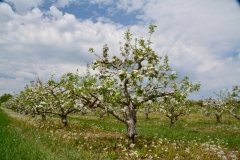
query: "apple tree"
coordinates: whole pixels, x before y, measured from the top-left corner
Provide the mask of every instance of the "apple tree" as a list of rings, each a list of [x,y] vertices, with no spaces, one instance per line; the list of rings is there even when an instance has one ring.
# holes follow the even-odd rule
[[[227,88],[223,93],[222,89],[219,94],[215,92],[214,93],[216,94],[217,98],[214,98],[210,97],[204,100],[203,102],[203,106],[205,107],[204,109],[207,113],[212,114],[214,114],[216,118],[217,122],[217,123],[221,123],[221,119],[222,115],[226,110],[227,112],[228,106],[227,108],[226,96]]]
[[[103,45],[103,50],[101,55],[95,53],[97,60],[92,61],[92,68],[100,70],[97,75],[98,81],[97,80],[98,85],[92,89],[96,93],[91,95],[91,97],[96,100],[97,106],[102,107],[124,124],[126,124],[127,130],[127,135],[134,144],[134,139],[137,134],[136,127],[137,121],[137,117],[136,115],[140,105],[147,105],[153,101],[157,101],[158,98],[169,96],[181,97],[186,95],[182,95],[180,90],[183,88],[187,88],[188,92],[198,91],[200,84],[192,84],[186,77],[184,81],[176,82],[178,77],[175,71],[172,71],[169,65],[168,56],[162,57],[151,48],[152,43],[150,39],[156,27],[153,23],[149,28],[149,39],[145,40],[142,38],[136,39],[132,43],[132,35],[129,30],[126,31],[124,37],[125,41],[120,47],[120,55],[109,56],[109,48],[107,44]],[[94,53],[94,49],[90,47],[89,51]]]

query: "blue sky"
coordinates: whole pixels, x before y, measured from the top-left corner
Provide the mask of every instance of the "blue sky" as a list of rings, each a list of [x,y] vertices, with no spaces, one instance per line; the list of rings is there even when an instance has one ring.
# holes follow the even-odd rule
[[[148,25],[153,22],[158,26],[152,38],[153,46],[154,50],[161,56],[169,55],[170,66],[179,74],[180,78],[188,76],[193,83],[201,82],[201,90],[189,96],[190,99],[201,99],[202,97],[214,96],[213,91],[218,92],[234,85],[240,85],[240,7],[238,2],[234,0],[216,0],[200,1],[184,0],[180,1],[172,0],[88,0],[6,0],[2,0],[0,5],[0,94],[18,92],[23,89],[26,84],[35,79],[34,74],[38,74],[43,80],[47,80],[54,73],[57,79],[63,74],[69,72],[75,72],[78,68],[82,74],[85,70],[86,64],[91,62],[96,57],[88,52],[89,47],[94,47],[97,53],[101,53],[102,45],[106,43],[110,46],[110,54],[119,54],[119,41],[123,41],[123,34],[129,27],[134,37],[143,37],[148,38]]]

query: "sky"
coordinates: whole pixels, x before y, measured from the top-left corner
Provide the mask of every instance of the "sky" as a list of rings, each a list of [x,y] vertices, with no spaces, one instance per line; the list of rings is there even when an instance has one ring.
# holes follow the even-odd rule
[[[215,97],[214,92],[219,93],[220,90],[230,89],[235,85],[240,85],[240,4],[235,0],[163,0],[0,0],[0,96],[6,93],[14,94],[24,89],[25,86],[35,79],[36,73],[44,81],[50,78],[53,73],[57,79],[65,73],[71,72],[75,73],[78,68],[80,74],[86,73],[86,64],[91,62],[96,59],[95,55],[88,52],[89,47],[93,47],[96,53],[101,54],[103,44],[108,44],[110,54],[119,55],[119,41],[124,42],[123,36],[125,31],[129,28],[134,38],[144,37],[147,40],[149,37],[148,28],[151,23],[155,23],[157,27],[151,38],[152,43],[152,48],[162,57],[168,54],[170,67],[179,74],[180,79],[187,75],[192,83],[201,83],[201,89],[197,92],[190,94],[189,99],[199,100],[210,96]]]

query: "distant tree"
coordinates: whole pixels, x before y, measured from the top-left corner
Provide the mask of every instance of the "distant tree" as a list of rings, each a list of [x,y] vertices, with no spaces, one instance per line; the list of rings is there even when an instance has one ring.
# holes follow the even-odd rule
[[[178,77],[176,72],[172,71],[168,63],[168,57],[161,58],[151,47],[152,42],[149,40],[156,27],[155,25],[150,25],[150,35],[148,40],[144,40],[143,38],[135,39],[135,43],[131,45],[132,39],[132,35],[128,29],[125,33],[125,41],[124,45],[120,47],[120,56],[113,55],[111,58],[108,53],[109,49],[107,44],[103,45],[103,51],[102,55],[95,54],[98,59],[93,61],[92,69],[98,69],[100,73],[97,76],[99,85],[92,87],[92,94],[88,99],[95,99],[95,105],[103,108],[127,126],[127,135],[134,143],[134,138],[137,134],[136,127],[137,121],[137,117],[136,115],[137,111],[141,105],[147,105],[161,97],[170,96],[183,97],[191,92],[196,91],[200,88],[200,84],[193,84],[185,77],[183,81],[177,82],[176,80]],[[94,49],[90,47],[89,51],[94,53]],[[181,91],[185,89],[185,93]]]
[[[217,122],[217,123],[221,123],[221,118],[223,113],[228,110],[227,105],[226,98],[227,88],[223,93],[222,89],[219,94],[215,92],[214,92],[217,97],[218,98],[214,98],[210,97],[203,101],[204,111],[205,109],[206,113],[210,114],[214,114],[216,118]]]
[[[178,120],[179,116],[183,116],[191,114],[190,113],[191,107],[191,103],[190,101],[185,99],[186,98],[179,98],[172,96],[170,97],[164,97],[160,102],[160,112],[164,114],[164,115],[170,119],[170,127],[174,127],[175,126],[175,122]]]
[[[13,97],[11,94],[8,94],[7,93],[3,94],[0,98],[0,106],[1,104],[2,103],[6,102]]]
[[[139,112],[144,113],[147,120],[149,119],[149,114],[152,113],[157,112],[158,108],[157,110],[156,103],[155,102],[149,101],[149,103],[141,106],[140,105],[139,109],[140,107]]]
[[[45,84],[40,81],[37,82],[40,83],[40,84],[37,91],[40,102],[37,107],[39,112],[44,113],[52,114],[60,116],[63,124],[67,127],[68,123],[67,115],[74,112],[79,110],[78,109],[83,106],[82,105],[75,95],[75,89],[78,85],[79,81],[79,77],[78,72],[76,74],[70,73],[65,74],[61,77],[59,81],[57,81],[53,80],[53,74],[51,77]]]

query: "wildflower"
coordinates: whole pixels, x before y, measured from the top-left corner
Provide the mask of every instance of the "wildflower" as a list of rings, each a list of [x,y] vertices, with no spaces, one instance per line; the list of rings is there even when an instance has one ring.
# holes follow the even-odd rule
[[[190,148],[189,147],[185,149],[185,152],[190,153]]]
[[[131,149],[132,148],[136,145],[132,143],[130,145]]]

